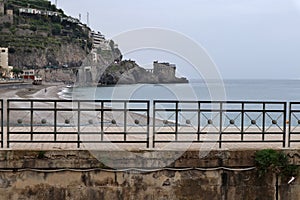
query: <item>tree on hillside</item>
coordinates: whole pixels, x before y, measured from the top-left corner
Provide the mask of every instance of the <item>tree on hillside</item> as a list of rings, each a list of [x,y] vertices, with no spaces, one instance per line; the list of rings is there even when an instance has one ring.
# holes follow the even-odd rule
[[[20,69],[18,68],[14,68],[10,71],[12,72],[16,75],[18,76],[18,75],[23,73],[24,72]]]

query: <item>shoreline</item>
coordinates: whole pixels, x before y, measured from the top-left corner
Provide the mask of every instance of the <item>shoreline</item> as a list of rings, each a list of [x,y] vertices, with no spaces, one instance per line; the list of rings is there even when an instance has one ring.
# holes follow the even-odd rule
[[[50,84],[36,85],[24,85],[24,87],[17,87],[13,88],[9,87],[4,88],[0,88],[1,95],[1,99],[5,100],[8,99],[61,99],[58,94],[62,89],[65,85],[60,83],[48,83]]]

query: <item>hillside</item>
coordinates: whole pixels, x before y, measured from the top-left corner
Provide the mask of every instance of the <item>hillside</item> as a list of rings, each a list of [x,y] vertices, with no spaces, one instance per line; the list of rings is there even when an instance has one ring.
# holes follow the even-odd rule
[[[38,69],[34,71],[46,82],[78,82],[78,86],[101,85],[128,84],[141,83],[187,83],[186,78],[176,78],[176,67],[172,67],[164,63],[155,65],[162,65],[161,67],[155,68],[150,72],[137,65],[134,61],[122,61],[122,55],[116,44],[111,40],[106,40],[104,35],[99,32],[92,31],[88,26],[82,23],[77,19],[66,15],[63,10],[57,8],[47,0],[0,0],[0,47],[8,47],[9,51],[9,55],[8,64],[18,69]]]
[[[62,9],[57,9],[57,7],[46,0],[6,0],[4,3],[4,12],[0,14],[0,47],[9,47],[9,64],[16,67],[40,68],[48,65],[63,66],[61,65],[76,66],[80,66],[82,61],[91,50],[92,46],[92,42],[89,36],[90,28],[71,17],[65,15]]]

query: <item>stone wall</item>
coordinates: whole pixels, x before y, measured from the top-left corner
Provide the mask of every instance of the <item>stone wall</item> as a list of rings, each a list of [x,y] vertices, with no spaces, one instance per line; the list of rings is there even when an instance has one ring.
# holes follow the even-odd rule
[[[136,152],[132,155],[125,157],[126,152],[99,152],[91,154],[87,151],[0,151],[0,199],[45,200],[65,200],[123,199],[127,200],[136,199],[157,200],[162,199],[202,200],[240,199],[271,200],[276,199],[276,190],[278,193],[278,199],[300,200],[300,182],[297,178],[291,185],[287,184],[289,178],[280,178],[276,189],[276,178],[270,173],[263,178],[258,178],[256,170],[251,168],[254,164],[254,151],[211,151],[205,158],[200,158],[197,151],[180,152],[170,151],[146,151]],[[104,164],[95,159],[97,153],[108,158],[116,164],[120,163],[128,168],[134,167],[148,170],[144,171],[136,169],[128,171],[108,169]],[[300,150],[286,150],[290,160],[296,164],[300,164]],[[155,170],[158,165],[169,163],[168,168]],[[178,159],[171,163],[173,155],[179,155]]]

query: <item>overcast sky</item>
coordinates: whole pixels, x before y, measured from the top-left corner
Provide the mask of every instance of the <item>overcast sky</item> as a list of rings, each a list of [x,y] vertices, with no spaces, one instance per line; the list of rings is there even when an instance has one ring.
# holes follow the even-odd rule
[[[300,79],[300,0],[188,0],[184,1],[180,0],[111,0],[107,1],[95,0],[58,0],[58,7],[63,9],[67,14],[78,18],[80,12],[82,16],[82,22],[86,23],[86,15],[89,11],[91,28],[97,31],[101,31],[107,38],[111,38],[123,32],[146,27],[154,27],[171,30],[178,32],[190,38],[206,49],[209,55],[216,64],[221,75],[224,79],[253,78],[276,79]],[[136,61],[140,64],[146,64],[156,60],[169,61],[177,64],[182,75],[189,76],[189,70],[183,70],[185,64],[169,55],[149,50],[132,54],[125,55],[125,57]]]

